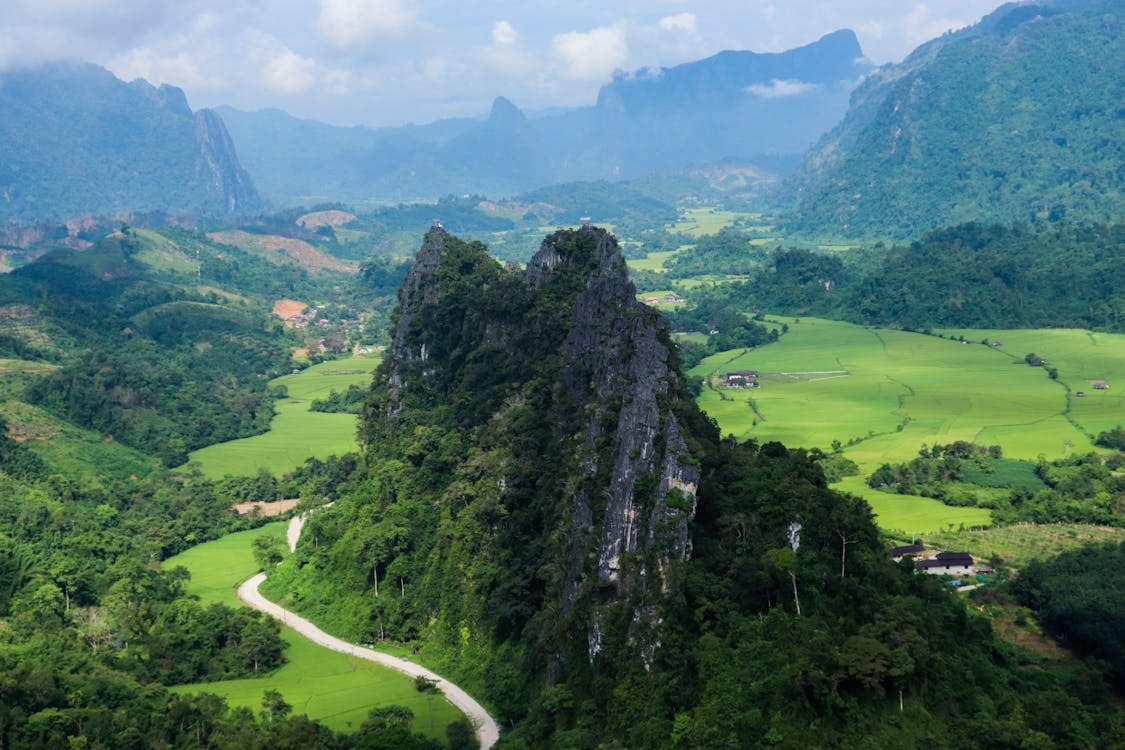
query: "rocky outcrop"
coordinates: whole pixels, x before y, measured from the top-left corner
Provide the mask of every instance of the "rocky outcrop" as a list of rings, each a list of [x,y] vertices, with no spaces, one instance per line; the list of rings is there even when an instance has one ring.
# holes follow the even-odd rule
[[[588,226],[547,236],[525,270],[500,266],[481,246],[460,241],[436,225],[428,234],[400,291],[394,339],[366,410],[364,438],[373,452],[408,444],[415,461],[435,460],[412,452],[427,439],[430,445],[470,445],[443,496],[472,482],[498,496],[509,518],[536,511],[518,541],[535,549],[534,569],[516,571],[517,575],[550,580],[546,586],[528,585],[536,598],[528,608],[555,611],[546,668],[548,683],[564,678],[564,664],[580,643],[587,660],[596,661],[608,632],[623,627],[646,664],[659,642],[659,602],[669,589],[668,567],[691,556],[690,527],[700,475],[676,408],[690,403],[663,317],[637,301],[617,241],[604,229]],[[514,413],[551,427],[529,436]],[[513,464],[534,471],[511,472]]]
[[[262,204],[249,175],[238,161],[234,145],[222,121],[213,110],[204,109],[193,114],[200,151],[200,157],[196,167],[196,173],[205,186],[213,201],[221,207],[219,212],[235,214],[261,209]]]

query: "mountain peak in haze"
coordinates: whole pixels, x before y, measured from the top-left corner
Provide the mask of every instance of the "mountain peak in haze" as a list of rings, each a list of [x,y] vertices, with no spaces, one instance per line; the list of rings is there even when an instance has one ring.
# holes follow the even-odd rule
[[[502,96],[498,96],[493,101],[488,120],[490,125],[498,127],[520,127],[526,124],[527,120],[522,111],[508,99]]]
[[[248,174],[242,169],[222,121],[207,109],[192,113],[183,90],[167,85],[156,87],[141,79],[126,84],[102,67],[87,63],[57,62],[34,68],[6,71],[0,81],[0,166],[0,220],[35,220],[66,219],[83,213],[108,214],[162,210],[191,214],[218,215],[256,210],[262,205]]]
[[[267,196],[291,205],[307,194],[347,201],[437,198],[445,194],[479,193],[500,196],[567,181],[635,177],[733,157],[743,159],[791,157],[795,160],[847,112],[849,97],[857,82],[872,70],[851,30],[840,30],[794,50],[777,53],[730,51],[673,67],[621,74],[601,90],[596,105],[530,119],[503,95],[494,100],[487,118],[447,120],[428,125],[374,130],[332,127],[266,112],[251,114],[222,110],[240,152]]]

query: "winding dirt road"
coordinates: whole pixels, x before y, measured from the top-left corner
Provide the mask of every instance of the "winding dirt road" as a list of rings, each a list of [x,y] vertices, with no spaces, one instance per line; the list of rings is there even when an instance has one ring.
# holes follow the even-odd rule
[[[277,619],[314,643],[341,653],[371,661],[413,677],[421,675],[437,683],[438,688],[454,706],[467,715],[474,726],[481,750],[488,750],[499,740],[499,724],[487,713],[485,709],[462,689],[431,671],[410,661],[341,640],[324,632],[308,620],[264,598],[259,592],[259,587],[266,577],[265,573],[260,573],[241,584],[237,590],[238,598],[248,605]],[[304,520],[304,515],[291,519],[287,535],[291,549],[295,548]]]

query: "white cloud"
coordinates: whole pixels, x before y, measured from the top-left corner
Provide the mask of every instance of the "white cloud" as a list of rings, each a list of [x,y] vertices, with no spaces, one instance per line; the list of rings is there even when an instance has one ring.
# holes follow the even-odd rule
[[[694,13],[686,12],[675,15],[664,17],[659,20],[659,26],[661,30],[683,32],[693,34],[697,33],[697,19]]]
[[[323,67],[314,60],[299,54],[271,35],[256,29],[249,29],[244,32],[243,37],[250,65],[258,70],[260,83],[272,91],[284,94],[296,94],[306,92],[316,85],[323,71]]]
[[[552,41],[553,54],[564,64],[564,75],[573,79],[590,80],[605,80],[628,59],[628,49],[625,26],[621,24],[612,26],[595,28],[588,32],[568,32],[556,35]]]
[[[499,20],[494,23],[492,29],[492,39],[494,44],[498,47],[510,47],[516,45],[519,39],[519,35],[515,28],[506,20]]]
[[[801,95],[821,88],[820,84],[813,83],[790,79],[773,79],[767,84],[751,84],[745,88],[745,92],[764,98],[781,98]]]
[[[946,17],[935,17],[927,4],[918,3],[910,11],[901,17],[902,33],[903,38],[909,41],[912,47],[939,36],[947,31],[963,28],[969,22]]]
[[[450,62],[445,56],[433,56],[423,61],[423,74],[430,82],[437,83],[443,82],[447,78],[450,68]]]
[[[189,90],[221,90],[226,88],[226,83],[219,75],[205,73],[202,62],[184,50],[168,53],[162,53],[149,47],[137,47],[107,63],[107,67],[120,78],[127,81],[142,78],[157,85],[163,82],[173,82],[176,86]]]
[[[329,92],[338,95],[347,95],[351,93],[351,75],[350,71],[339,69],[334,69],[326,72],[323,77],[324,83]]]
[[[320,0],[317,27],[321,35],[331,44],[340,48],[354,47],[381,35],[399,33],[415,24],[414,12],[401,0]]]
[[[277,52],[264,66],[261,73],[263,83],[272,90],[287,94],[302,93],[312,88],[318,81],[319,67],[315,61],[301,56],[286,48]]]

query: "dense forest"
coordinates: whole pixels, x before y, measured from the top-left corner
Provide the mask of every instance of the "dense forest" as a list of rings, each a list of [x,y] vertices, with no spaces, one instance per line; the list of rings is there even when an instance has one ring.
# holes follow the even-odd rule
[[[1124,275],[1125,225],[1081,226],[1064,223],[1004,226],[973,223],[931,232],[910,245],[872,248],[840,256],[800,249],[776,248],[748,281],[717,285],[704,295],[720,297],[744,311],[760,308],[780,313],[817,315],[867,325],[888,326],[920,331],[940,327],[1014,328],[1071,327],[1116,331],[1125,330]],[[724,267],[724,253],[716,252],[711,270]]]
[[[1034,611],[1047,631],[1062,644],[1105,664],[1110,678],[1119,690],[1125,685],[1125,602],[1123,598],[1122,564],[1125,560],[1125,545],[1110,545],[1102,547],[1089,547],[1063,554],[1053,559],[1035,561],[1022,572],[1013,588],[1020,601]]]
[[[887,66],[868,78],[854,94],[849,114],[806,155],[805,162],[789,192],[797,208],[786,220],[787,229],[817,236],[911,239],[933,229],[973,221],[1021,222],[1066,220],[1083,223],[1115,221],[1121,217],[1125,131],[1125,83],[1117,62],[1125,56],[1125,21],[1115,0],[1007,3],[978,23],[924,44],[901,63]]]
[[[363,641],[390,638],[413,641],[427,659],[489,700],[507,726],[505,747],[798,747],[821,746],[1105,747],[1125,742],[1125,729],[1094,672],[1079,691],[1049,672],[1022,669],[988,623],[948,595],[939,581],[891,562],[865,503],[828,490],[818,462],[797,449],[726,440],[685,394],[686,384],[673,368],[663,386],[629,365],[638,357],[675,356],[652,313],[634,303],[601,308],[616,287],[614,251],[605,252],[596,229],[550,236],[528,272],[506,271],[475,244],[429,238],[403,290],[392,352],[377,374],[363,414],[364,459],[347,496],[309,520],[312,538],[266,582],[270,592],[343,636]],[[630,481],[643,541],[606,568],[597,540],[613,542],[615,471],[647,459],[648,446],[626,442],[630,400],[617,401],[617,386],[643,402],[654,385],[660,395],[658,451],[676,442],[671,420],[684,432],[674,460],[700,483],[671,490],[657,463]],[[576,344],[593,341],[624,359],[573,358]],[[690,539],[691,555],[665,556],[685,539]],[[681,527],[678,512],[695,508],[694,520]],[[635,337],[652,324],[657,338]],[[964,710],[965,695],[976,696],[971,713]],[[648,347],[663,340],[664,356]]]

